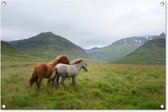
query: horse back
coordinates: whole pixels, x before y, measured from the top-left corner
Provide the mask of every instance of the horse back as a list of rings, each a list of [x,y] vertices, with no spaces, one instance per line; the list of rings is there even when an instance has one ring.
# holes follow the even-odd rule
[[[58,73],[59,72],[66,71],[69,65],[64,64],[60,63],[56,65],[55,68],[57,68]]]
[[[71,76],[76,74],[76,69],[72,66],[74,65],[61,64],[59,64],[54,67],[57,69],[57,73],[61,76],[68,77],[70,76],[71,78]]]

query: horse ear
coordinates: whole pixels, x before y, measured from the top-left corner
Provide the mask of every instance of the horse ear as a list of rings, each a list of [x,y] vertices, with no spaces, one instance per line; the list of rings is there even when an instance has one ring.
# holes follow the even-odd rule
[[[80,62],[83,62],[85,60],[81,59]]]
[[[62,55],[62,56],[67,58],[67,56],[66,55]]]

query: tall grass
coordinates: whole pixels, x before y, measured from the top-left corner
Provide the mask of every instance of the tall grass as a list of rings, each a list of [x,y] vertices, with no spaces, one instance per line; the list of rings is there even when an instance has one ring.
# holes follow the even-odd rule
[[[88,63],[88,72],[81,70],[77,78],[77,86],[72,88],[71,84],[71,79],[65,79],[66,89],[61,85],[57,89],[47,86],[47,81],[44,79],[41,86],[40,92],[37,96],[35,85],[31,89],[28,85],[28,80],[31,75],[31,70],[36,62],[2,62],[1,79],[2,86],[1,91],[1,105],[5,104],[7,109],[160,109],[160,105],[163,104],[165,105],[165,65],[138,65],[106,64],[92,63]]]

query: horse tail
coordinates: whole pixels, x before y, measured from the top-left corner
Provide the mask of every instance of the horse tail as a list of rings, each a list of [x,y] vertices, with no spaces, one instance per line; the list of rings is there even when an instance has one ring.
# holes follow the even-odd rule
[[[53,80],[55,77],[57,72],[57,68],[56,67],[53,69],[53,73],[52,74],[49,78],[49,80]]]
[[[35,66],[34,69],[32,71],[32,75],[30,79],[29,78],[29,82],[30,88],[32,86],[37,79],[36,70]]]

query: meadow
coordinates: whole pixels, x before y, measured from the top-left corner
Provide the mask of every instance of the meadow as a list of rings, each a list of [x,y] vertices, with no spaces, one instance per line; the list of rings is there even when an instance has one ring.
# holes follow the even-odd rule
[[[36,88],[35,84],[31,89],[28,84],[28,80],[31,75],[31,71],[33,67],[36,62],[1,62],[1,105],[6,105],[6,109],[30,109],[34,110],[39,109],[49,109],[55,110],[70,109],[108,109],[112,110],[117,109],[160,109],[160,105],[165,105],[166,93],[165,88],[166,80],[165,69],[165,65],[148,65],[114,64],[110,64],[94,63],[88,62],[88,72],[81,70],[77,78],[77,86],[72,88],[71,83],[71,79],[65,79],[66,89],[60,83],[60,87],[57,89],[47,85],[47,81],[45,78],[42,82],[40,92],[37,96]]]

